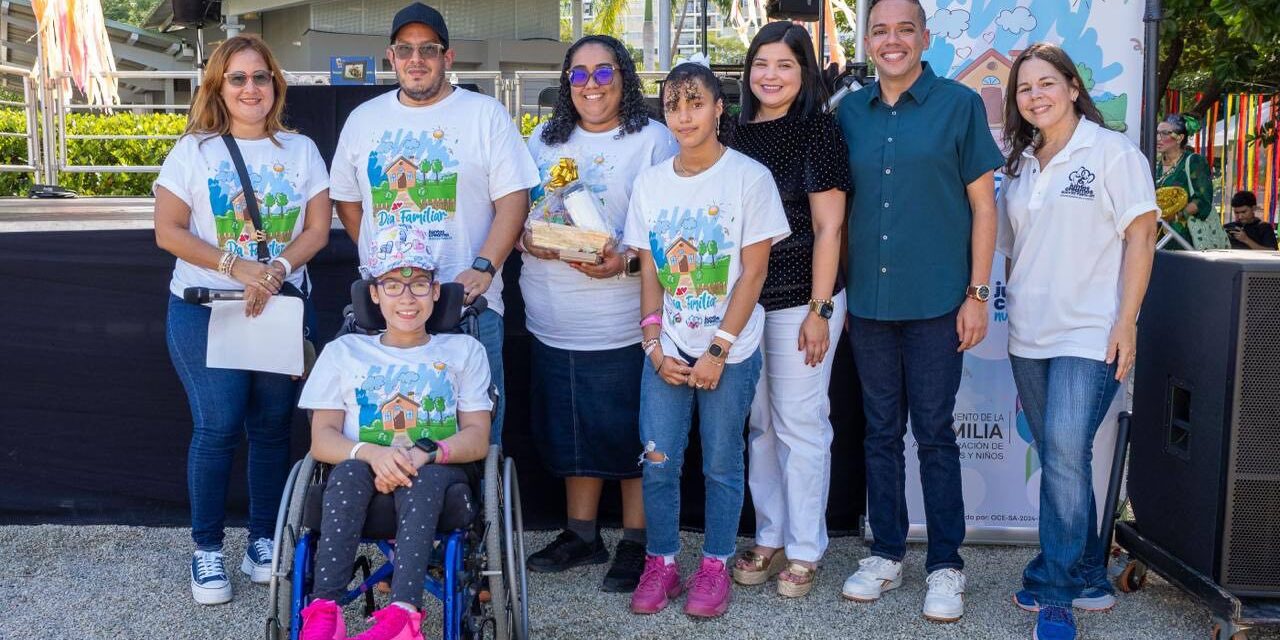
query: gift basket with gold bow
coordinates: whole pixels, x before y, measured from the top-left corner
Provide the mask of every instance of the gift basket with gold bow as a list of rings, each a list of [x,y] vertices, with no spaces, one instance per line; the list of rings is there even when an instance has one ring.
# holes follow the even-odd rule
[[[533,203],[526,225],[530,233],[532,244],[537,248],[557,251],[561,260],[571,262],[599,263],[609,245],[617,241],[617,233],[602,215],[598,200],[588,185],[579,178],[576,162],[571,158],[561,158],[556,166],[551,168],[549,179],[542,186],[542,195]]]

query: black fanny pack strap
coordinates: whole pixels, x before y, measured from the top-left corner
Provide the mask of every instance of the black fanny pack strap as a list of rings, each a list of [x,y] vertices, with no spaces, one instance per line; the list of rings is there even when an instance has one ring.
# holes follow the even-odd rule
[[[269,262],[270,258],[268,245],[254,189],[246,166],[239,148],[232,134],[225,134],[221,136],[231,156],[238,173],[245,200],[245,205],[255,229],[254,238],[257,243],[257,260],[264,263]]]

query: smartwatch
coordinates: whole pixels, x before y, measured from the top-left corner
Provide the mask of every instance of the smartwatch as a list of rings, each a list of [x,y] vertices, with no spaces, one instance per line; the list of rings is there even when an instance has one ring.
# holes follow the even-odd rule
[[[481,256],[477,256],[471,265],[472,269],[486,273],[492,276],[496,276],[496,269],[490,260]]]
[[[966,290],[966,296],[983,303],[989,301],[991,290],[988,284],[980,284],[978,285],[970,285]]]
[[[623,276],[632,277],[639,275],[641,271],[639,255],[628,253],[624,255],[624,265]]]
[[[713,342],[709,347],[707,353],[712,357],[716,359],[722,359],[725,354],[725,350],[718,344]]]
[[[811,299],[809,302],[809,310],[821,317],[828,320],[832,317],[834,309],[832,301],[820,299]]]
[[[427,453],[428,459],[428,463],[434,463],[437,457],[439,450],[439,445],[433,440],[427,437],[423,437],[414,441],[414,446],[419,449]]]

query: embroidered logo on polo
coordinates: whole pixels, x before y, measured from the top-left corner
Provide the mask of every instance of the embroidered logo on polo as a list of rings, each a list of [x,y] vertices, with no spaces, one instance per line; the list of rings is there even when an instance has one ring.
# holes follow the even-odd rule
[[[1095,180],[1095,174],[1083,166],[1070,173],[1068,177],[1069,183],[1060,194],[1061,196],[1079,199],[1086,199],[1091,200],[1095,199],[1095,193],[1089,185]]]

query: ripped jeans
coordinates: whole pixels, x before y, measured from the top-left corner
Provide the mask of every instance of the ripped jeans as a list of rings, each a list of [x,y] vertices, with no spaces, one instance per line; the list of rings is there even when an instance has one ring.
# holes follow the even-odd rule
[[[743,362],[725,365],[717,388],[713,391],[670,385],[654,372],[646,359],[641,385],[640,436],[646,452],[643,458],[643,492],[647,526],[647,552],[651,555],[673,555],[679,551],[680,478],[692,423],[694,402],[698,407],[705,490],[705,533],[703,553],[712,556],[728,556],[734,553],[744,494],[744,431],[760,373],[762,357],[758,350]]]

